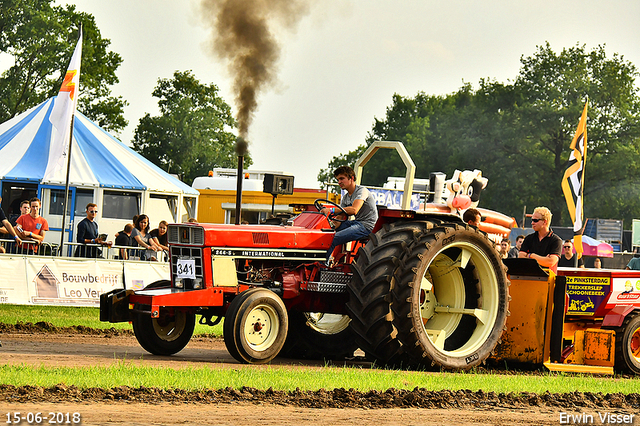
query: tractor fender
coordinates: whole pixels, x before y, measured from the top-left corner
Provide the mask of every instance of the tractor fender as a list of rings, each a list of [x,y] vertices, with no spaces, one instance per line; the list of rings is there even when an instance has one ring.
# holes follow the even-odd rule
[[[636,308],[632,305],[617,305],[603,317],[602,327],[620,327],[623,323],[626,316]]]

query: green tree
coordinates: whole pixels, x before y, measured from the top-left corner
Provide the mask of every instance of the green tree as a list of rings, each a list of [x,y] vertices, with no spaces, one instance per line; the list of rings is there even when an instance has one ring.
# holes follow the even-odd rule
[[[403,140],[417,167],[417,177],[423,177],[433,171],[443,171],[450,177],[454,169],[481,169],[490,182],[482,196],[481,205],[519,218],[525,205],[529,211],[539,205],[547,205],[554,212],[554,224],[569,225],[568,214],[560,186],[570,152],[569,147],[585,102],[589,96],[588,145],[585,190],[585,217],[623,218],[627,224],[640,207],[640,187],[632,179],[640,170],[640,102],[635,81],[638,76],[635,66],[616,54],[608,58],[602,45],[590,51],[580,45],[555,53],[548,44],[538,47],[533,56],[521,58],[522,69],[511,84],[482,79],[476,91],[468,83],[456,92],[443,97],[431,96],[419,93],[413,99],[395,95],[384,119],[376,119],[372,130],[367,137],[367,144],[374,140]],[[389,176],[398,176],[401,163],[383,156],[369,162],[375,176],[364,184],[380,184]],[[335,158],[350,158],[347,154]]]
[[[575,133],[585,101],[589,98],[588,147],[585,169],[585,217],[621,218],[630,219],[631,206],[638,206],[637,197],[624,198],[615,203],[608,202],[613,189],[629,190],[630,178],[636,174],[640,165],[640,125],[639,119],[640,101],[635,83],[638,73],[635,66],[616,53],[608,59],[603,45],[590,50],[578,45],[555,53],[548,43],[539,47],[533,56],[521,59],[522,67],[513,85],[483,82],[475,97],[475,106],[483,115],[478,121],[466,123],[465,127],[475,127],[479,123],[487,123],[491,133],[482,133],[479,161],[487,172],[495,173],[499,180],[487,190],[493,197],[487,198],[492,207],[516,216],[526,203],[529,211],[537,205],[546,205],[553,211],[555,224],[569,225],[568,213],[560,185],[570,153],[569,145]],[[467,139],[467,155],[471,155],[470,143]]]
[[[115,73],[122,61],[118,54],[108,50],[110,40],[102,38],[92,15],[76,11],[74,5],[52,6],[52,0],[0,0],[0,52],[10,56],[14,63],[0,74],[0,122],[3,122],[57,94],[61,85],[77,40],[79,25],[83,26],[83,46],[78,109],[107,130],[120,131],[128,124],[123,115],[127,103],[120,97],[111,96],[111,86],[119,81]]]
[[[160,115],[152,117],[148,112],[140,121],[134,135],[133,149],[166,171],[180,176],[183,181],[191,182],[195,177],[205,175],[214,167],[236,167],[237,157],[234,150],[236,138],[229,130],[236,126],[230,107],[218,94],[218,87],[213,84],[207,85],[200,83],[190,71],[176,71],[171,79],[159,79],[152,96],[159,98]],[[248,153],[244,160],[246,168],[253,163]]]

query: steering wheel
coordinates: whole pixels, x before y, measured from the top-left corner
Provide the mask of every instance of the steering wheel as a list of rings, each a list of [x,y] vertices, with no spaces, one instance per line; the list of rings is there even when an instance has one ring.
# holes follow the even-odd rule
[[[341,206],[329,200],[325,199],[317,199],[314,201],[314,205],[318,211],[322,210],[327,204],[338,208],[340,210],[337,212],[329,213],[328,219],[332,221],[342,222],[346,221],[349,215],[347,213]],[[340,219],[336,216],[341,214],[345,214],[345,219]]]

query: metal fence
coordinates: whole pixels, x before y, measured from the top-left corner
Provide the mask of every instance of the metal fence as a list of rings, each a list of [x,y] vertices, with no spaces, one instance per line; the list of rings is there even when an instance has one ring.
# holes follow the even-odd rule
[[[23,240],[22,245],[18,245],[13,239],[0,239],[0,243],[5,249],[7,254],[27,255],[73,257],[79,257],[78,247],[84,247],[85,256],[80,256],[87,258],[110,259],[122,259],[121,254],[121,250],[126,250],[128,255],[128,260],[150,260],[145,258],[144,254],[146,250],[142,248],[127,246],[116,246],[118,245],[105,246],[98,244],[86,244],[70,242],[65,242],[61,248],[59,244],[46,242],[39,243],[34,241]],[[156,260],[162,262],[168,262],[169,258],[168,252],[164,251],[156,252]]]

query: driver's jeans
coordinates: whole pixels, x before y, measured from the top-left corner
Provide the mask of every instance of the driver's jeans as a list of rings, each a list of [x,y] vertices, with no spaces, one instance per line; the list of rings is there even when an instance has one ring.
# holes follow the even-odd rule
[[[361,222],[354,220],[349,220],[341,223],[341,225],[337,228],[331,245],[327,252],[326,256],[327,262],[336,247],[350,241],[354,241],[365,237],[369,235],[371,231],[367,230]]]

